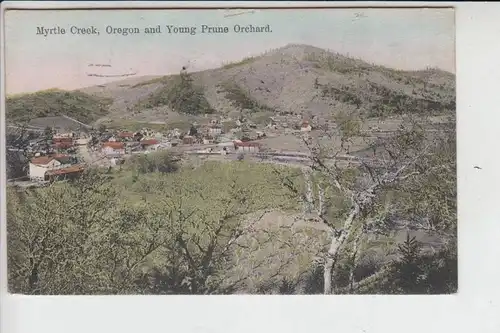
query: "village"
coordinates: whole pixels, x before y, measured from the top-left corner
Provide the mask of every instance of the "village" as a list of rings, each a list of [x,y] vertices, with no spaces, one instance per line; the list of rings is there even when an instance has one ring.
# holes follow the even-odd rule
[[[308,120],[299,119],[291,129],[287,122],[271,117],[268,124],[260,127],[244,119],[233,121],[234,127],[224,132],[223,119],[213,118],[203,124],[193,123],[188,131],[183,131],[177,128],[161,131],[146,128],[136,131],[106,129],[103,125],[96,129],[65,116],[60,117],[49,117],[34,119],[27,128],[30,131],[37,133],[36,138],[30,141],[23,153],[29,158],[25,161],[29,164],[26,177],[12,180],[19,185],[41,185],[56,181],[77,177],[89,167],[113,168],[121,165],[130,157],[139,154],[147,154],[168,150],[184,156],[194,155],[221,160],[241,160],[245,158],[252,159],[265,153],[283,154],[284,150],[267,143],[266,139],[276,138],[287,134],[302,141],[313,129]],[[289,151],[290,156],[301,152]],[[18,147],[8,147],[8,149],[18,149]]]

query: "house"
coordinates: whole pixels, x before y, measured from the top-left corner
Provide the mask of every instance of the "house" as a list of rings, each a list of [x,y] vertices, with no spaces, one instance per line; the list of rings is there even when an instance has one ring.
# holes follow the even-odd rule
[[[134,138],[134,133],[132,132],[120,132],[117,134],[117,138],[123,140],[133,140]]]
[[[73,143],[73,138],[71,137],[53,137],[52,140],[53,143]]]
[[[53,148],[57,150],[62,150],[72,148],[74,146],[72,142],[57,142],[53,144]]]
[[[125,153],[125,147],[124,143],[120,142],[106,142],[102,144],[101,148],[101,152],[105,155],[109,157],[112,156],[117,156],[124,155]]]
[[[182,140],[183,144],[191,145],[195,143],[195,138],[192,136],[184,136]]]
[[[31,180],[35,180],[39,181],[41,180],[45,180],[45,176],[48,171],[71,166],[71,157],[66,155],[56,155],[52,156],[44,156],[36,157],[31,160],[29,164],[29,176]]]
[[[218,126],[213,126],[208,128],[208,134],[212,136],[216,136],[222,134],[222,128]]]
[[[303,132],[309,132],[313,129],[312,128],[309,123],[308,121],[304,121],[301,126],[300,131]]]
[[[74,137],[74,133],[72,132],[65,132],[67,133],[60,132],[62,133],[57,133],[53,135],[53,139],[59,139],[72,138]]]
[[[260,144],[256,142],[251,142],[234,141],[234,149],[238,152],[242,152],[255,153],[260,151]]]
[[[160,143],[158,140],[154,139],[146,139],[148,140],[144,140],[140,141],[141,148],[147,151],[155,151],[159,147]]]
[[[83,165],[74,165],[66,167],[52,170],[48,170],[45,175],[44,179],[50,181],[60,180],[65,179],[78,177],[84,170],[85,169]]]
[[[177,128],[176,128],[171,131],[171,135],[175,138],[179,138],[181,136],[182,132]]]

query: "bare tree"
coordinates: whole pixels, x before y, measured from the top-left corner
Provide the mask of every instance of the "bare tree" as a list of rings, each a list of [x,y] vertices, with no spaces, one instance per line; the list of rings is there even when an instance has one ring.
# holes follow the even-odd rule
[[[352,238],[354,246],[353,254],[357,253],[357,245],[363,235],[370,231],[382,231],[388,228],[387,224],[397,219],[392,212],[392,207],[382,207],[385,193],[402,186],[408,182],[435,174],[438,169],[454,167],[455,150],[447,151],[445,160],[437,161],[437,152],[448,139],[455,135],[451,125],[447,131],[430,131],[430,125],[421,119],[415,120],[409,116],[391,136],[381,140],[372,140],[370,144],[374,153],[374,157],[354,156],[350,153],[357,140],[368,140],[362,132],[358,120],[345,118],[337,122],[338,126],[334,129],[323,128],[322,135],[314,140],[304,140],[304,144],[309,148],[311,163],[310,168],[304,168],[304,177],[306,185],[306,195],[302,196],[308,213],[313,211],[316,221],[325,225],[330,229],[331,239],[330,244],[322,261],[325,294],[332,294],[335,288],[332,284],[334,269],[342,249]],[[326,212],[325,191],[332,190],[345,199],[348,205],[340,225]],[[423,227],[419,220],[426,220],[427,213],[421,212],[420,216],[412,216],[410,223],[417,227]],[[321,180],[317,182],[317,199],[312,198],[313,181],[311,177],[314,173]],[[301,189],[293,188],[285,180],[285,184],[298,195]],[[435,230],[437,225],[426,225],[427,228]],[[355,231],[359,229],[361,233],[356,236]],[[439,133],[447,135],[439,138]],[[408,205],[415,205],[414,201]]]

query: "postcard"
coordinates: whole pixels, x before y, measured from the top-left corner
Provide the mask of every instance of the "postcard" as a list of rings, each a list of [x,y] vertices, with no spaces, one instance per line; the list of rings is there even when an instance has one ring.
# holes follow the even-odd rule
[[[455,58],[455,13],[453,8],[350,8],[272,9],[271,8],[137,9],[10,9],[5,12],[5,114],[8,287],[10,293],[32,295],[211,295],[230,294],[301,295],[320,294],[451,294],[457,292],[457,198]]]

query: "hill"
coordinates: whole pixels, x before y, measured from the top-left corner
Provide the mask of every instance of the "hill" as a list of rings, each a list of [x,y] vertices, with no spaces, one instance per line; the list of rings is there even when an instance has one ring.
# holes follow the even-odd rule
[[[340,112],[355,113],[367,117],[376,117],[402,114],[409,112],[428,115],[440,115],[455,111],[455,75],[438,69],[429,69],[418,71],[402,71],[379,66],[307,45],[288,45],[282,48],[270,51],[258,57],[249,58],[214,69],[198,72],[158,77],[134,78],[134,82],[122,82],[96,87],[84,88],[81,92],[114,99],[109,111],[126,118],[144,121],[171,121],[175,118],[213,113],[225,115],[244,113],[248,115],[255,114],[298,114],[328,118]]]
[[[93,96],[80,91],[67,91],[52,89],[29,94],[25,94],[7,97],[6,102],[6,119],[10,122],[28,122],[34,118],[48,117],[67,116],[75,119],[83,123],[88,124],[104,116],[108,113],[108,108],[112,103],[112,99]]]

